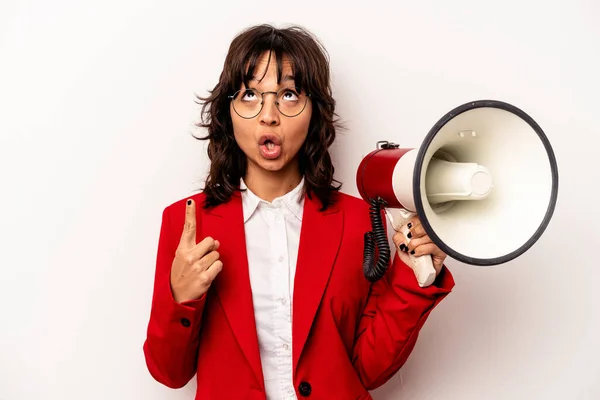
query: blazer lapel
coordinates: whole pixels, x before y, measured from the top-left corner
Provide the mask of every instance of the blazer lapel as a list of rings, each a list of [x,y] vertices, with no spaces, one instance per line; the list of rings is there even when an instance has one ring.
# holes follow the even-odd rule
[[[294,283],[293,322],[292,332],[293,342],[293,363],[295,372],[297,364],[309,334],[310,329],[325,289],[340,246],[343,228],[343,212],[334,205],[323,212],[319,211],[320,201],[313,195],[312,199],[306,197],[301,230],[295,279]]]
[[[241,197],[236,191],[231,197],[230,201],[207,211],[203,217],[202,235],[212,237],[220,242],[220,259],[223,263],[223,268],[213,284],[234,334],[260,385],[265,386],[260,358],[249,274]]]

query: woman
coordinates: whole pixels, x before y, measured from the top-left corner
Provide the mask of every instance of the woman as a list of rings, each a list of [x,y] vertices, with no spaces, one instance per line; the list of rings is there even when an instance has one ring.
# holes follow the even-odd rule
[[[157,381],[171,388],[181,388],[197,373],[197,399],[371,399],[368,391],[380,386],[397,372],[413,349],[419,330],[434,307],[448,294],[455,283],[443,264],[446,255],[431,242],[417,219],[411,220],[411,241],[395,233],[394,242],[401,250],[383,278],[372,284],[365,278],[362,270],[364,233],[371,229],[367,203],[340,191],[333,178],[334,170],[328,149],[335,139],[334,100],[331,95],[329,67],[325,51],[310,34],[301,28],[278,29],[262,25],[244,31],[231,43],[218,84],[204,101],[202,126],[208,129],[210,172],[203,192],[164,208],[159,240],[153,301],[144,349],[148,370]],[[411,269],[405,264],[408,250],[416,255],[432,254],[438,274],[433,286],[419,288]]]

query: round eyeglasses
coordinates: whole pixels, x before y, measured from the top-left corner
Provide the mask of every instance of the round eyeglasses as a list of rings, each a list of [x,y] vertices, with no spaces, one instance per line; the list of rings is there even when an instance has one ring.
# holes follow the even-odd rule
[[[264,94],[276,94],[276,99],[275,104],[279,112],[286,117],[294,117],[300,114],[305,108],[311,94],[305,94],[295,88],[283,88],[276,92],[271,91],[261,92],[254,88],[240,89],[232,95],[228,96],[232,102],[234,110],[239,116],[246,119],[250,119],[256,117],[261,111],[264,104]]]

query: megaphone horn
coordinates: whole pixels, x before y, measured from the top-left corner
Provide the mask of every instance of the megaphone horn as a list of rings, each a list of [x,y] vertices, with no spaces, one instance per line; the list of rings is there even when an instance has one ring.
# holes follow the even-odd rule
[[[365,156],[359,166],[356,177],[358,190],[362,198],[369,203],[373,230],[365,235],[364,271],[367,280],[375,281],[381,278],[389,265],[390,251],[381,216],[382,208],[395,230],[407,234],[406,221],[417,214],[425,231],[436,245],[452,258],[471,265],[486,266],[504,263],[522,255],[540,238],[551,220],[556,205],[558,190],[558,168],[550,142],[538,124],[522,110],[510,104],[494,100],[481,100],[463,104],[448,112],[432,127],[419,148],[403,148],[393,142],[379,141],[376,149]],[[429,286],[436,276],[430,256],[411,257],[412,266],[420,286]],[[375,262],[375,245],[379,251],[379,259]]]

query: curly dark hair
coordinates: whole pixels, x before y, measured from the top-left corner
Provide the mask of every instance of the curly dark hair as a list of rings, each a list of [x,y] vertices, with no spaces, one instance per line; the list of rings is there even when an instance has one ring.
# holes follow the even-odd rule
[[[279,29],[267,24],[249,27],[237,35],[230,45],[218,83],[207,97],[196,96],[202,103],[201,122],[195,125],[201,128],[207,128],[207,135],[195,139],[208,140],[208,156],[211,161],[209,174],[205,182],[204,192],[206,196],[203,208],[209,208],[228,201],[233,193],[240,190],[240,179],[245,176],[247,167],[247,158],[235,141],[230,111],[230,101],[228,97],[240,88],[242,82],[247,87],[260,56],[266,52],[276,55],[278,83],[281,79],[282,71],[282,60],[285,55],[290,61],[296,86],[310,94],[313,105],[313,111],[306,140],[299,151],[299,169],[305,180],[305,194],[309,196],[316,195],[320,201],[322,210],[327,209],[335,200],[336,194],[341,187],[341,183],[334,179],[334,167],[328,150],[334,141],[339,122],[335,113],[335,101],[332,95],[328,53],[318,39],[304,28],[295,26]]]

